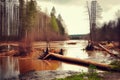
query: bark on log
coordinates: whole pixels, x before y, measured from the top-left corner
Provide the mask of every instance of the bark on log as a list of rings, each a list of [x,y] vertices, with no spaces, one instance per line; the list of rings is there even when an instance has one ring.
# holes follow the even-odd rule
[[[87,67],[90,67],[88,66],[92,65],[96,66],[97,69],[108,71],[115,71],[120,72],[120,70],[114,69],[112,65],[108,65],[103,63],[99,63],[94,61],[86,60],[84,60],[77,58],[68,57],[61,55],[53,53],[49,53],[46,57],[43,58],[46,59],[49,57],[51,58],[51,57],[55,59],[56,60],[57,60],[70,63],[80,65]]]
[[[107,54],[110,54],[112,56],[120,59],[120,56],[117,55],[113,53],[102,45],[100,44],[98,44],[99,46],[107,52],[109,53]]]

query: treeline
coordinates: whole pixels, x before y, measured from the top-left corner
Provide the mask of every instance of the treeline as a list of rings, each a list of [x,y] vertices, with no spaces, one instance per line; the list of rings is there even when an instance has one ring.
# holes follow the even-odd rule
[[[15,35],[17,38],[18,34],[19,22],[19,5],[17,1],[15,0],[9,0],[9,3],[8,0],[0,0],[0,40],[5,41],[9,40],[7,39],[12,40],[10,39],[15,38]]]
[[[45,40],[43,41],[59,40],[63,40],[67,39],[67,31],[65,27],[66,27],[62,18],[59,14],[57,18],[55,14],[56,12],[56,11],[54,7],[53,8],[51,11],[50,17],[47,13],[42,13],[44,12],[40,11],[35,0],[18,0],[19,6],[17,6],[17,10],[16,8],[15,10],[13,6],[8,6],[11,8],[6,9],[6,5],[2,5],[5,4],[6,4],[6,0],[4,1],[2,1],[0,0],[0,4],[2,8],[0,8],[0,13],[4,13],[4,14],[0,14],[0,32],[0,40],[3,41],[13,41],[30,40],[27,42],[32,41],[38,41]],[[11,1],[9,2],[7,2],[7,4],[16,5],[15,1],[11,3]],[[13,25],[4,25],[7,20],[8,22],[6,23],[10,23]],[[10,11],[11,9],[12,7],[14,12]],[[10,17],[10,14],[14,16]],[[14,18],[15,18],[15,20],[11,19]],[[9,14],[7,15],[3,15],[5,14]],[[7,34],[2,34],[5,33]],[[14,24],[14,28],[13,26]],[[12,20],[9,20],[10,19]]]
[[[39,35],[35,34],[36,36],[36,40],[45,40],[49,41],[54,40],[63,40],[67,39],[68,34],[67,36],[67,34],[66,25],[65,25],[63,20],[60,14],[59,14],[57,18],[55,14],[56,12],[56,11],[54,7],[53,7],[51,11],[50,16],[49,16],[45,13],[39,11],[38,14],[39,18],[38,23],[37,27],[38,26],[37,28],[40,28],[36,30],[41,30],[39,31],[38,32]]]
[[[56,17],[55,14],[56,11],[54,7],[53,8],[51,11],[51,15],[49,16],[48,17],[47,13],[48,12],[44,13],[39,10],[38,10],[36,1],[35,0],[31,0],[26,2],[23,0],[19,0],[20,5],[18,6],[20,7],[19,10],[20,22],[19,33],[20,33],[19,37],[22,43],[19,44],[19,51],[20,55],[26,55],[26,54],[31,52],[32,50],[33,42],[36,41],[46,41],[47,44],[46,47],[50,47],[49,43],[51,42],[49,41],[58,40],[65,40],[67,37],[67,33],[65,29],[65,26],[63,26],[63,21],[60,15],[57,19]]]
[[[39,10],[37,10],[36,1],[32,1],[32,0],[31,1],[26,3],[25,5],[24,0],[20,0],[20,15],[21,29],[20,33],[24,33],[20,35],[22,36],[21,37],[25,36],[25,34],[28,36],[30,35],[30,37],[31,38],[38,41],[41,40],[45,41],[58,40],[65,40],[67,37],[67,33],[65,29],[65,25],[61,22],[63,22],[63,20],[61,16],[60,14],[58,17],[59,18],[56,18],[55,13],[56,11],[54,7],[52,8],[51,12],[51,16],[47,15],[47,13],[44,13]],[[28,38],[29,40],[29,37],[26,38]]]
[[[100,28],[96,28],[96,33],[95,31],[96,36],[95,37],[97,41],[120,41],[120,18],[119,18],[115,21],[109,21],[108,23],[104,23],[102,27]],[[94,36],[93,37],[94,39]]]

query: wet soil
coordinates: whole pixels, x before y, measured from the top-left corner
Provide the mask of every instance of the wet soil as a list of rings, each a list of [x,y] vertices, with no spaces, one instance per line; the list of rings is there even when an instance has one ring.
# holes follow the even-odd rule
[[[70,71],[62,71],[54,70],[50,70],[48,71],[31,71],[27,73],[23,74],[20,75],[18,80],[52,80],[58,78],[63,78],[77,74],[80,74],[80,72]],[[110,72],[105,72],[101,73],[98,73],[98,74],[102,79],[103,80],[120,80],[120,73]],[[13,80],[17,80],[15,79],[10,79]]]
[[[102,80],[120,80],[120,73],[117,73],[113,72],[115,73],[109,72],[105,73],[99,73],[99,76],[102,77]]]
[[[20,80],[52,80],[58,78],[63,78],[74,75],[74,74],[78,74],[80,72],[68,71],[59,71],[55,70],[51,70],[49,71],[32,71],[25,74],[20,75]]]

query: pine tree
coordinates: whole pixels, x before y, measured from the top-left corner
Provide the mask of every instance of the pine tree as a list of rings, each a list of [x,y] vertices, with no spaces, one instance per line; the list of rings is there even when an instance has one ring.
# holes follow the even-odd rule
[[[51,13],[51,21],[52,29],[56,32],[58,33],[59,32],[59,28],[57,22],[55,14],[56,12],[55,8],[53,6]]]
[[[27,2],[26,3],[25,8],[24,5],[24,0],[22,0],[21,2],[20,0],[21,12],[22,10],[21,15],[21,22],[22,24],[21,25],[22,29],[20,29],[24,32],[22,36],[22,44],[20,44],[20,53],[23,53],[20,55],[26,55],[28,52],[29,54],[32,48],[32,43],[34,39],[34,33],[33,35],[34,31],[33,33],[35,26],[36,14],[37,12],[36,1],[31,0]]]

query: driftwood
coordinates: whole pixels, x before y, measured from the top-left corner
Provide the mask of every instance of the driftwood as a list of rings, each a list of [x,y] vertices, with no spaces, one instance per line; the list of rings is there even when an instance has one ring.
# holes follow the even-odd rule
[[[112,65],[108,65],[103,63],[99,63],[94,61],[86,60],[84,60],[77,58],[68,57],[61,55],[53,53],[49,53],[48,55],[43,58],[46,59],[49,57],[51,58],[51,57],[55,59],[56,60],[57,60],[70,63],[80,65],[87,67],[90,67],[88,66],[92,65],[96,66],[97,69],[108,71],[115,71],[120,72],[120,70],[114,69]]]
[[[118,55],[113,53],[102,45],[100,44],[98,44],[101,48],[107,52],[109,53],[107,54],[110,54],[112,56],[120,59],[120,55],[119,57]]]

